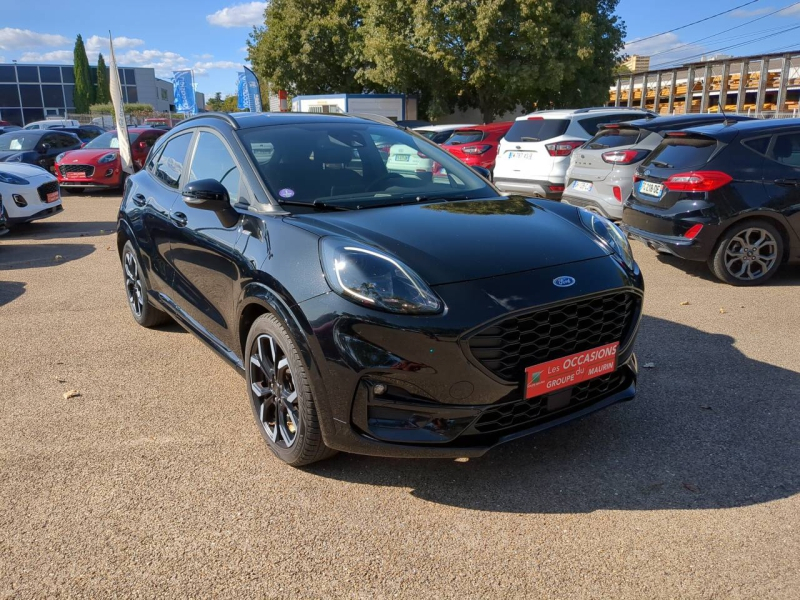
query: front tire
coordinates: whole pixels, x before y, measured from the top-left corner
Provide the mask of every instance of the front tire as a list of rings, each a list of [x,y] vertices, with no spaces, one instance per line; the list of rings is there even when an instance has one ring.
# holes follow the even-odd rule
[[[246,382],[252,410],[261,434],[272,452],[281,460],[294,467],[304,466],[333,456],[336,452],[328,448],[323,440],[314,401],[306,372],[296,348],[282,323],[274,315],[266,314],[258,318],[252,325],[246,344]]]
[[[719,241],[714,253],[709,260],[709,266],[714,275],[724,282],[737,286],[751,286],[760,285],[772,278],[780,267],[784,253],[784,241],[779,231],[768,221],[758,219],[740,222],[726,232]]]
[[[167,323],[170,319],[168,315],[154,306],[149,299],[147,287],[143,277],[141,268],[137,254],[131,242],[127,241],[123,249],[122,256],[123,273],[129,308],[135,321],[143,327],[150,328]]]

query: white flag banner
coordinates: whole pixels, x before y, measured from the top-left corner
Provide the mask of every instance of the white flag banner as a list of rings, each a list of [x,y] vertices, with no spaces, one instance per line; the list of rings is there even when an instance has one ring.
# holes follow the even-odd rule
[[[110,55],[110,62],[109,71],[110,93],[114,110],[116,126],[119,143],[119,154],[123,171],[133,175],[134,171],[131,150],[124,110],[121,84],[119,78],[119,74],[116,63],[111,35],[109,33]]]

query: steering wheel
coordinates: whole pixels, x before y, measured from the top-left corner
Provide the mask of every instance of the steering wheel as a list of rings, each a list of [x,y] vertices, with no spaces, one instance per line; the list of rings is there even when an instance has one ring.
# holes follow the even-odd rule
[[[371,192],[378,191],[379,184],[381,184],[397,178],[404,179],[404,177],[397,173],[391,173],[391,172],[380,177],[372,182],[367,188],[366,192]],[[385,185],[382,189],[385,189]]]

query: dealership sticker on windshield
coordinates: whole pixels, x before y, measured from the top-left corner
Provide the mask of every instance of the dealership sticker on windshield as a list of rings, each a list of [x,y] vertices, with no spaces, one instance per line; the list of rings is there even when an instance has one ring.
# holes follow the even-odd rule
[[[294,190],[288,188],[284,188],[279,191],[279,196],[283,198],[292,198],[295,194]]]
[[[526,368],[526,399],[532,398],[565,388],[612,372],[616,369],[617,353],[619,341],[606,345]]]

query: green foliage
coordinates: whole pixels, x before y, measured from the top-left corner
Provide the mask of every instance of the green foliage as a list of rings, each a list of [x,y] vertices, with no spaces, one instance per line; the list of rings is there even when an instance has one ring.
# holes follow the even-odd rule
[[[223,110],[223,101],[221,92],[216,92],[213,97],[209,99],[206,103],[206,109],[210,111],[216,111],[218,112]]]
[[[144,103],[129,103],[123,105],[124,111],[126,115],[148,115],[154,113],[154,108],[152,105]],[[106,114],[114,114],[113,104],[109,103],[104,104],[94,104],[90,106],[88,112],[101,115]]]
[[[487,122],[521,104],[527,109],[600,104],[605,101],[625,32],[623,23],[613,14],[619,0],[474,0],[272,0],[265,13],[265,27],[254,29],[248,42],[249,58],[260,77],[293,94],[400,92],[419,95],[421,107],[430,119],[451,112],[456,106],[480,108]]]
[[[220,110],[223,112],[239,112],[238,105],[238,95],[229,95],[222,101],[222,105]]]
[[[96,103],[99,104],[110,103],[111,101],[110,90],[109,73],[102,54],[99,54],[97,68],[97,80]]]
[[[74,75],[75,83],[73,99],[76,113],[83,114],[88,113],[90,105],[94,103],[95,99],[94,86],[91,79],[91,74],[88,60],[81,34],[78,34],[74,48]]]

